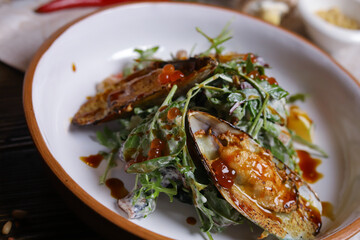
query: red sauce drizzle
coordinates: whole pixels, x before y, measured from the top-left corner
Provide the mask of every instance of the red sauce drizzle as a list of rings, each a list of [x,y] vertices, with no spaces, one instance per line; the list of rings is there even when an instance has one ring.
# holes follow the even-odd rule
[[[335,220],[335,217],[333,211],[333,205],[329,202],[323,201],[325,202],[321,202],[322,206],[322,216],[324,216],[328,218],[333,221]]]
[[[236,117],[232,116],[230,122],[234,125],[236,125],[239,121],[240,120]]]
[[[163,141],[157,138],[155,138],[151,143],[149,152],[148,153],[148,160],[159,157],[163,156],[163,151],[165,147],[165,145]]]
[[[169,130],[173,129],[175,126],[174,124],[168,125],[169,124],[165,125],[164,124],[163,128]]]
[[[97,155],[92,155],[85,157],[86,156],[82,156],[79,158],[89,166],[95,168],[97,168],[100,164],[103,159],[103,156],[100,154],[95,154]]]
[[[299,165],[303,173],[302,176],[304,180],[310,183],[314,183],[323,177],[322,173],[317,172],[316,168],[321,162],[321,160],[312,158],[308,152],[301,150],[297,150],[297,153],[300,160]]]
[[[171,121],[175,119],[178,115],[181,115],[181,111],[178,108],[174,107],[170,109],[167,113],[167,118]]]
[[[195,218],[193,217],[188,217],[186,220],[187,223],[191,225],[195,225],[197,222]]]
[[[167,134],[166,137],[167,140],[170,140],[173,136],[173,134]]]
[[[163,106],[159,108],[159,112],[161,112],[167,108],[169,106],[166,105],[164,106]]]
[[[139,150],[140,152],[137,156],[135,160],[136,164],[138,162],[142,162],[146,160],[148,159],[146,158],[148,157],[144,156],[143,157],[142,150]]]
[[[111,190],[111,196],[115,198],[115,199],[119,199],[123,198],[129,194],[127,193],[129,193],[125,187],[123,182],[119,179],[115,178],[109,178],[111,179],[107,179],[105,183],[107,187]]]
[[[236,174],[235,170],[227,166],[225,162],[221,159],[214,161],[211,165],[214,171],[217,182],[223,187],[226,188],[231,188],[234,183],[234,179],[236,178]]]

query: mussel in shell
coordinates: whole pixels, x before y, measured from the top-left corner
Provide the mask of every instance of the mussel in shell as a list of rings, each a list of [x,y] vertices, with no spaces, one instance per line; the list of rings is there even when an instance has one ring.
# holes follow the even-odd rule
[[[184,60],[172,61],[168,62],[164,61],[155,61],[148,67],[138,71],[112,84],[107,84],[105,89],[103,89],[94,96],[89,98],[80,108],[72,119],[73,124],[82,126],[96,124],[103,122],[109,121],[127,114],[132,111],[134,107],[145,107],[155,105],[161,103],[170,90],[171,84],[175,84],[180,88],[177,94],[181,94],[191,88],[194,84],[202,81],[213,72],[217,65],[217,61],[209,57],[199,57],[197,58],[191,58]],[[164,84],[159,81],[159,76],[162,72],[162,68],[168,64],[173,65],[175,69],[180,71],[185,76],[169,84]]]
[[[321,227],[321,203],[315,192],[293,171],[283,163],[273,157],[270,151],[262,147],[249,135],[230,124],[207,113],[196,111],[188,111],[188,127],[190,136],[194,143],[197,156],[192,157],[201,160],[208,173],[221,194],[232,206],[244,216],[262,228],[267,232],[281,239],[312,239],[319,231]]]

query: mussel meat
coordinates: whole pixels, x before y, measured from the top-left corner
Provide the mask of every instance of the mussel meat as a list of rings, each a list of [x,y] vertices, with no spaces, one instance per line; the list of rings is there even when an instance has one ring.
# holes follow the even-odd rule
[[[273,157],[270,151],[262,147],[249,135],[230,124],[207,113],[196,111],[188,111],[188,133],[196,148],[196,156],[191,156],[195,159],[200,159],[219,191],[226,200],[244,216],[268,232],[281,239],[312,239],[319,231],[321,227],[321,203],[317,195],[301,177],[280,161]]]
[[[134,107],[145,107],[161,103],[170,90],[171,85],[160,83],[158,77],[162,72],[162,68],[167,64],[172,64],[176,70],[182,71],[184,77],[172,83],[178,85],[180,91],[177,92],[178,95],[190,89],[194,84],[202,81],[213,72],[217,65],[217,61],[210,57],[199,57],[197,58],[191,58],[184,60],[172,61],[168,62],[162,61],[154,62],[148,67],[138,71],[128,76],[113,84],[108,84],[106,88],[92,97],[88,98],[88,101],[83,104],[72,119],[72,123],[79,126],[95,124],[112,120],[119,117],[132,112]]]

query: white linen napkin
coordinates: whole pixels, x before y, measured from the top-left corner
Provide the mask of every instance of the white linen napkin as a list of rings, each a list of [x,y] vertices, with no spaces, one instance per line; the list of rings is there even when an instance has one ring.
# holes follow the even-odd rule
[[[0,60],[13,67],[21,71],[25,71],[36,51],[41,45],[52,33],[65,24],[73,20],[94,10],[95,8],[72,9],[49,13],[43,14],[39,14],[33,11],[39,6],[49,0],[0,0]]]

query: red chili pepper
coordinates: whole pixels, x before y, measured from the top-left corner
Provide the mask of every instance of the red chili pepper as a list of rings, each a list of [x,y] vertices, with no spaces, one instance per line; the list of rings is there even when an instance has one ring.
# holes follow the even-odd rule
[[[98,7],[119,3],[136,1],[140,1],[138,0],[52,0],[50,2],[40,6],[35,11],[39,13],[44,13],[56,11],[64,9],[80,7]],[[158,1],[170,1],[168,0],[155,0]],[[139,0],[142,1],[147,1],[145,0]]]

